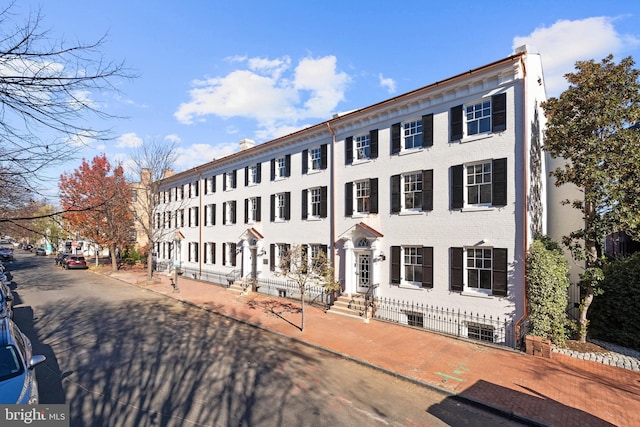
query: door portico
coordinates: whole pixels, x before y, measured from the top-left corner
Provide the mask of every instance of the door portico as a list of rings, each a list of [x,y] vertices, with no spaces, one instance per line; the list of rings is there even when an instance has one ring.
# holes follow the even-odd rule
[[[344,293],[349,294],[364,294],[370,291],[374,292],[372,288],[380,283],[381,268],[379,264],[385,260],[381,247],[382,234],[363,223],[359,223],[348,230],[339,237],[343,242],[343,253],[341,257],[344,261],[344,270],[345,274],[344,289]]]

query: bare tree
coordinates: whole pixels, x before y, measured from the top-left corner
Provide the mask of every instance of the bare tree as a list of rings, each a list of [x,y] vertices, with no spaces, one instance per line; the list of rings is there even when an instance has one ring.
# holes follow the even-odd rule
[[[312,256],[309,253],[307,245],[297,245],[288,248],[285,254],[280,258],[279,269],[281,275],[296,283],[300,293],[301,311],[301,325],[300,330],[304,331],[305,310],[305,306],[304,302],[306,293],[311,287],[316,286],[323,287],[326,293],[340,288],[340,284],[335,279],[334,271],[330,261],[325,252],[320,250]]]
[[[132,209],[136,227],[140,230],[146,241],[147,251],[147,280],[151,280],[153,276],[153,244],[161,239],[169,232],[167,228],[161,227],[154,228],[153,216],[159,202],[157,186],[156,182],[165,177],[166,173],[172,170],[177,159],[177,144],[173,141],[157,138],[153,138],[143,142],[143,144],[134,150],[131,158],[133,167],[131,173],[139,178],[139,182],[130,184],[137,195]]]
[[[109,129],[96,129],[87,121],[90,115],[105,119],[116,117],[99,110],[92,97],[96,92],[117,91],[113,80],[136,77],[120,63],[105,60],[100,52],[105,41],[104,37],[93,43],[68,43],[63,40],[52,39],[48,30],[42,29],[42,15],[39,11],[31,14],[22,22],[15,22],[17,5],[13,3],[0,10],[0,142],[0,188],[7,186],[19,189],[8,195],[35,193],[44,169],[76,157],[79,143],[86,140],[109,140]]]

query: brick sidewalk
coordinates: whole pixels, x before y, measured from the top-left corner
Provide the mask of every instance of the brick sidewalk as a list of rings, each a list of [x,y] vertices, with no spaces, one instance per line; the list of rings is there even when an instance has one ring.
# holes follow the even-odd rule
[[[262,328],[332,352],[405,378],[498,410],[532,424],[554,426],[640,426],[640,373],[554,353],[551,359],[529,356],[516,351],[488,346],[384,322],[373,321],[369,323],[337,315],[331,315],[316,307],[305,307],[305,331],[299,331],[300,320],[299,305],[294,301],[258,294],[239,296],[222,287],[180,277],[179,282],[180,293],[174,293],[167,275],[155,274],[160,283],[146,284],[144,271],[119,271],[110,275],[115,278]]]

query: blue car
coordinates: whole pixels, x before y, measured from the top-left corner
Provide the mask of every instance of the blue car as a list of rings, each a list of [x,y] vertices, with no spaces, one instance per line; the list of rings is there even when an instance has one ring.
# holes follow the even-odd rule
[[[38,404],[38,390],[34,367],[47,359],[42,355],[33,355],[30,341],[19,329],[15,323],[7,317],[2,317],[0,321],[0,404]]]

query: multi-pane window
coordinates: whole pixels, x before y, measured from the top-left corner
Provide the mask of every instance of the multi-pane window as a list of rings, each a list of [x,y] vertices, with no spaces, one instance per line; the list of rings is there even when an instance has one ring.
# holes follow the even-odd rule
[[[214,264],[215,262],[215,243],[213,242],[205,242],[204,245],[204,263],[207,264]]]
[[[205,205],[204,226],[210,226],[215,225],[215,211],[216,205],[214,204]]]
[[[404,209],[409,210],[422,210],[423,172],[418,172],[416,173],[410,173],[402,176],[403,182],[404,205]]]
[[[248,211],[248,221],[251,222],[256,222],[260,220],[258,211],[259,207],[259,198],[257,197],[253,197],[248,199],[248,203],[247,207]]]
[[[492,203],[492,162],[485,162],[466,166],[467,205],[488,205]]]
[[[258,175],[258,168],[257,163],[253,165],[249,166],[247,171],[248,173],[248,183],[249,185],[253,184],[257,184],[259,182]]]
[[[205,194],[210,194],[215,192],[215,176],[211,176],[205,179]]]
[[[286,159],[285,157],[282,157],[275,159],[275,172],[276,178],[281,178],[286,177]]]
[[[354,137],[354,160],[365,160],[370,158],[370,136],[368,133]]]
[[[190,208],[189,209],[189,227],[197,227],[199,224],[199,208],[197,207],[192,207]]]
[[[236,201],[230,201],[223,204],[223,224],[236,224]]]
[[[286,218],[286,198],[284,193],[278,193],[280,194],[276,194],[275,203],[276,203],[275,207],[276,211],[276,219],[278,219],[282,220]]]
[[[422,255],[422,247],[403,247],[404,281],[422,283],[422,266],[423,262]]]
[[[192,198],[198,197],[199,193],[199,183],[200,182],[196,181],[189,184],[189,197]]]
[[[404,150],[405,149],[407,150],[422,147],[422,120],[416,120],[403,123]]]
[[[223,253],[223,262],[225,266],[236,266],[236,243],[228,242],[223,244],[224,248]]]
[[[316,147],[309,150],[309,168],[312,170],[317,170],[321,169],[321,149],[320,147]]]
[[[322,195],[321,188],[313,188],[309,190],[309,196],[310,215],[314,217],[320,217],[321,215],[322,199]]]
[[[188,258],[189,262],[198,262],[199,259],[198,254],[198,249],[199,247],[197,242],[189,242],[188,247]]]
[[[236,188],[236,172],[234,169],[233,171],[229,171],[225,173],[224,178],[225,176],[225,190],[229,190],[235,188]]]
[[[466,119],[467,131],[467,135],[474,135],[491,131],[491,100],[486,100],[484,101],[465,106]]]
[[[479,289],[492,290],[492,250],[488,248],[467,248],[467,287],[474,289]]]
[[[358,181],[354,183],[355,191],[354,190],[356,212],[363,214],[369,213],[370,209],[370,180],[365,180],[363,181]]]
[[[480,341],[489,342],[494,342],[495,330],[493,326],[489,325],[485,325],[473,323],[469,323],[467,326],[468,332],[468,338]]]

